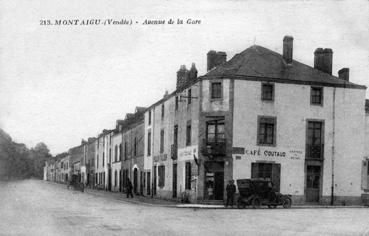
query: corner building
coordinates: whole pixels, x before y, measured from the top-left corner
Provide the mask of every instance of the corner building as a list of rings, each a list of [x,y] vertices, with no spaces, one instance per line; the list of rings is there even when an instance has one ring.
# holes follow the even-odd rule
[[[145,113],[145,158],[144,165],[146,181],[145,193],[164,198],[187,198],[191,201],[222,201],[226,195],[225,188],[229,179],[256,178],[270,179],[276,189],[285,194],[292,194],[294,203],[346,204],[361,203],[367,187],[368,154],[365,147],[365,95],[366,87],[349,82],[349,68],[343,68],[338,73],[338,77],[332,75],[333,50],[318,48],[314,53],[314,68],[293,60],[293,38],[287,35],[283,41],[283,52],[280,54],[260,46],[255,45],[236,55],[227,62],[225,52],[210,51],[207,55],[207,74],[198,78],[194,64],[189,71],[183,65],[177,73],[177,86],[176,90],[148,108]]]

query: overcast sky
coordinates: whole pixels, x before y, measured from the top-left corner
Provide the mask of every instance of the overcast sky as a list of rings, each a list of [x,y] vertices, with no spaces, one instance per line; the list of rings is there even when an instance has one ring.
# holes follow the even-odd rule
[[[369,19],[367,14],[369,9],[367,0],[347,1],[288,1],[240,1],[166,1],[160,0],[134,1],[118,1],[88,0],[82,1],[66,0],[0,0],[0,127],[10,134],[16,141],[24,143],[30,147],[41,141],[46,143],[54,155],[79,144],[81,139],[95,136],[105,128],[110,129],[114,127],[116,119],[121,119],[129,112],[133,112],[136,106],[149,106],[161,98],[166,90],[170,92],[175,89],[176,73],[182,63],[188,67],[195,61],[200,75],[206,72],[206,53],[211,49],[226,51],[228,59],[255,43],[281,53],[283,35],[290,35],[294,37],[294,59],[309,65],[313,65],[313,51],[318,47],[328,47],[333,49],[333,75],[342,67],[350,67],[350,81],[369,86]],[[131,19],[138,22],[130,26],[121,25],[105,26],[101,25],[93,26],[44,26],[39,23],[43,20],[50,19],[52,23],[57,19],[117,19]],[[140,24],[146,19],[168,20],[171,18],[202,20],[200,25],[161,25],[149,26]]]

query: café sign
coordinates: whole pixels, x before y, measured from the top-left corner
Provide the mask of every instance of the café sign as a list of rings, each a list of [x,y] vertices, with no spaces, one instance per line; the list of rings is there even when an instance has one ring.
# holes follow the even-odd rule
[[[253,158],[274,159],[299,160],[303,160],[304,158],[304,151],[300,149],[291,148],[287,148],[259,147],[245,147],[247,148],[234,147],[233,150],[233,154],[247,158]]]

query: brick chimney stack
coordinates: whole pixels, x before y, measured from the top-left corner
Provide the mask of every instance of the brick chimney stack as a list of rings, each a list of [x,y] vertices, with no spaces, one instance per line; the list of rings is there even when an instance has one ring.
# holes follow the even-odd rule
[[[184,83],[185,85],[188,80],[189,76],[189,71],[187,70],[185,65],[181,65],[179,70],[177,72],[177,86],[176,84],[177,90],[183,87]]]
[[[212,50],[207,53],[207,71],[209,71],[214,68],[220,65],[221,65],[226,62],[226,60],[227,56],[225,52],[217,52],[213,50]]]
[[[317,48],[314,53],[314,68],[331,75],[332,73],[332,63],[333,53],[332,49],[328,48],[322,49],[324,48]]]
[[[195,80],[197,77],[198,71],[197,71],[195,63],[192,63],[191,67],[189,71],[189,80]]]
[[[349,68],[342,68],[342,69],[338,71],[339,78],[345,80],[345,81],[349,81]]]
[[[285,36],[283,40],[283,57],[284,59],[287,64],[291,64],[293,59],[293,37],[291,36]]]

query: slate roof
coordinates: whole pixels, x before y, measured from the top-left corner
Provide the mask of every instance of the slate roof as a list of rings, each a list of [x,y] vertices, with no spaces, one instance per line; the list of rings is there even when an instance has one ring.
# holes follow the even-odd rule
[[[286,63],[282,55],[278,53],[258,45],[254,45],[240,53],[235,55],[232,59],[208,72],[204,77],[226,77],[250,79],[254,78],[254,80],[265,80],[270,79],[276,82],[306,84],[319,84],[323,86],[344,87],[351,88],[366,89],[365,86],[352,83],[339,78],[294,60],[291,64],[286,64]]]

